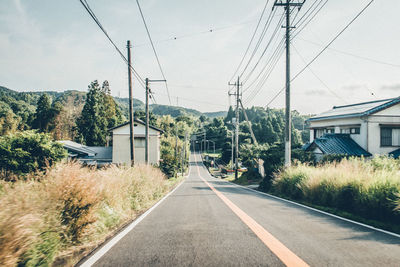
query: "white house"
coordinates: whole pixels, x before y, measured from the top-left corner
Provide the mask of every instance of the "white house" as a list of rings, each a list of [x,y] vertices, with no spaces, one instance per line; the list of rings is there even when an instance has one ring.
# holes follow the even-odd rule
[[[109,130],[112,134],[112,163],[121,164],[129,164],[130,160],[130,126],[129,122],[123,124],[113,128]],[[145,163],[145,122],[135,119],[134,124],[134,141],[135,163]],[[163,131],[153,126],[149,126],[149,163],[154,165],[158,165],[160,160],[160,138]]]
[[[329,110],[313,117],[308,120],[310,131],[310,143],[306,144],[304,148],[308,151],[313,151],[317,156],[322,156],[325,154],[345,154],[357,156],[367,156],[379,154],[390,154],[396,156],[400,153],[400,97],[395,98],[373,101],[349,105],[340,106],[336,106]]]

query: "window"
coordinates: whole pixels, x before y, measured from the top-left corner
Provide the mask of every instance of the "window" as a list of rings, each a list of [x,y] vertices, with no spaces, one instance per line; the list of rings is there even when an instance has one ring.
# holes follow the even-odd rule
[[[340,131],[341,133],[346,134],[360,134],[360,127],[355,127],[353,128],[341,128]]]
[[[381,128],[381,146],[392,146],[392,129],[390,128]]]

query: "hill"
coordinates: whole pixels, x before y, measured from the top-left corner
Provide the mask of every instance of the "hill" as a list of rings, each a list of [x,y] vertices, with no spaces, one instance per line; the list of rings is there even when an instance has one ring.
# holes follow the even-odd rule
[[[86,91],[69,90],[61,92],[51,91],[20,92],[18,92],[2,86],[0,86],[0,94],[4,96],[8,96],[17,101],[25,101],[31,108],[35,107],[39,98],[43,93],[47,93],[51,97],[53,101],[60,101],[64,106],[67,102],[69,106],[74,104],[77,108],[83,106],[86,98]],[[221,117],[225,117],[227,113],[226,111],[212,112],[207,112],[203,113],[197,110],[188,108],[164,105],[156,104],[150,104],[150,110],[156,115],[171,115],[172,117],[176,117],[184,115],[189,116],[199,117],[203,115],[210,118]],[[123,113],[127,118],[129,107],[129,99],[125,98],[113,97]],[[133,102],[134,110],[145,110],[145,105],[140,99],[134,99]]]

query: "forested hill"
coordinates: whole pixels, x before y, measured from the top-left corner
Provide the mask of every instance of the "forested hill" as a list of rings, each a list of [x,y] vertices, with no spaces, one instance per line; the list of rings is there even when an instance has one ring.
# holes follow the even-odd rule
[[[35,110],[39,97],[45,93],[51,97],[53,101],[57,100],[64,105],[68,103],[76,107],[83,107],[86,97],[86,91],[69,90],[61,92],[51,91],[25,92],[17,92],[6,87],[0,86],[0,104],[10,106],[10,104],[15,106],[16,102],[30,110]],[[227,113],[226,111],[210,112],[203,113],[199,111],[182,107],[171,106],[155,104],[150,105],[150,110],[156,115],[171,115],[172,117],[176,117],[184,115],[189,115],[199,117],[203,115],[210,118],[221,117],[225,117]],[[124,98],[114,97],[114,99],[119,106],[123,114],[127,117],[129,104],[129,98]],[[134,110],[144,110],[145,106],[142,100],[134,99]]]

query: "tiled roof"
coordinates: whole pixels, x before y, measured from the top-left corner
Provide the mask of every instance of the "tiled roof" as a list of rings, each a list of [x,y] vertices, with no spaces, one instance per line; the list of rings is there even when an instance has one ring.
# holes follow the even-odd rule
[[[372,155],[360,146],[351,138],[349,134],[326,134],[321,137],[316,139],[309,145],[304,147],[305,151],[309,151],[316,147],[317,147],[325,154],[333,154],[353,156],[363,156],[368,157]]]
[[[399,159],[400,157],[400,148],[398,149],[397,149],[389,153],[389,156],[391,156],[396,159]]]
[[[315,121],[319,120],[339,118],[350,117],[358,117],[372,114],[379,111],[396,104],[400,102],[400,97],[395,98],[387,99],[354,104],[342,106],[335,106],[330,110],[321,113],[307,120],[310,121]]]

